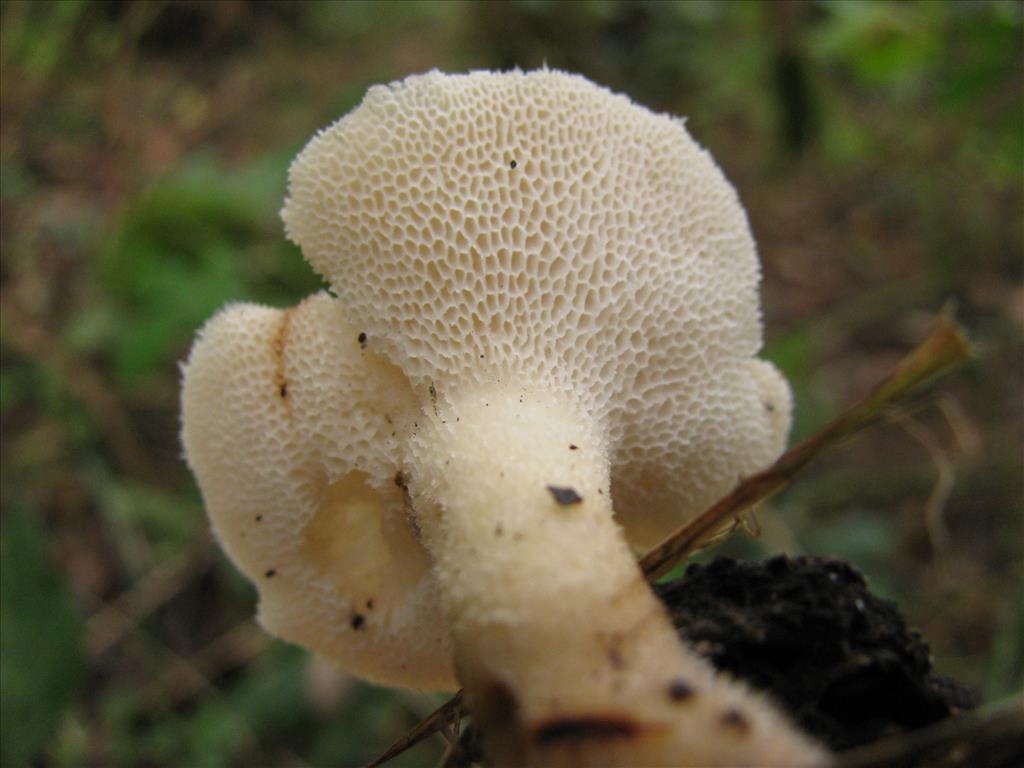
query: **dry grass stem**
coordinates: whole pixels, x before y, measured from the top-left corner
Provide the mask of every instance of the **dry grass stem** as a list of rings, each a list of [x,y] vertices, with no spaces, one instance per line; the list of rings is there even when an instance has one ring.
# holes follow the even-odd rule
[[[380,757],[368,764],[363,768],[377,768],[436,733],[451,728],[461,720],[462,714],[462,693],[460,690],[449,700],[429,715],[386,750]]]

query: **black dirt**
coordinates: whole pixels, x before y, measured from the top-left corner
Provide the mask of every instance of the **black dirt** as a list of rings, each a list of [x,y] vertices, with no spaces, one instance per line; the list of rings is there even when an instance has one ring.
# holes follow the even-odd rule
[[[720,670],[726,671],[767,692],[787,709],[800,726],[836,751],[872,742],[881,737],[920,728],[977,705],[973,691],[933,671],[928,647],[918,632],[910,629],[894,604],[870,594],[862,575],[845,562],[836,559],[780,556],[761,562],[741,562],[719,557],[707,565],[691,565],[682,579],[655,585],[655,591],[665,603],[680,634]]]

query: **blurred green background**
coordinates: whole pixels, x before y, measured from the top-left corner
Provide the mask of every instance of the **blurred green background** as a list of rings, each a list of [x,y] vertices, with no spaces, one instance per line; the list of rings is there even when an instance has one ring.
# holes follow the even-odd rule
[[[863,569],[877,593],[895,599],[932,645],[938,667],[994,699],[1021,688],[1024,650],[1024,463],[1024,148],[1023,6],[1017,2],[634,2],[310,3],[308,2],[3,2],[0,20],[2,280],[2,525],[1,765],[6,766],[350,766],[370,759],[436,704],[437,697],[375,689],[313,664],[304,652],[267,638],[251,620],[255,595],[210,541],[199,496],[179,456],[178,368],[200,323],[226,300],[247,299],[287,306],[320,286],[277,220],[288,161],[314,132],[357,104],[367,86],[425,70],[551,66],[579,71],[658,110],[688,115],[692,135],[710,149],[742,194],[763,257],[767,352],[790,376],[798,402],[795,437],[806,435],[874,382],[925,333],[930,315],[952,297],[977,346],[978,360],[814,470],[761,515],[761,538],[730,541],[725,550],[748,557],[779,551],[841,555]],[[436,741],[403,756],[400,765],[433,765],[441,751]]]

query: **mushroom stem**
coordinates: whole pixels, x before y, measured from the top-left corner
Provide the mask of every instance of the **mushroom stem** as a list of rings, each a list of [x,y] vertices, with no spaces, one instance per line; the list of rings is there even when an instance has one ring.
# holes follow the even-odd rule
[[[741,687],[715,677],[710,667],[680,642],[662,606],[650,590],[613,516],[610,498],[608,453],[601,426],[575,403],[528,386],[492,384],[443,393],[412,441],[411,489],[422,538],[433,558],[435,573],[452,636],[456,669],[470,708],[482,730],[488,755],[495,765],[658,765],[679,763],[709,765],[804,765],[824,762],[824,754],[782,720],[770,706]]]

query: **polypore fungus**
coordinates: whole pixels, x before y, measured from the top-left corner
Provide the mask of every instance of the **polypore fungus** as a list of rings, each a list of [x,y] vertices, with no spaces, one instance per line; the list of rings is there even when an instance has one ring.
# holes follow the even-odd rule
[[[578,76],[546,70],[449,76],[435,72],[371,90],[357,109],[315,137],[294,162],[283,216],[288,233],[339,298],[317,297],[290,314],[235,306],[211,321],[193,352],[185,376],[185,445],[221,541],[259,587],[264,625],[377,679],[410,685],[461,682],[493,763],[511,765],[811,764],[824,756],[759,697],[721,678],[682,644],[640,572],[631,549],[649,545],[781,452],[790,421],[789,387],[773,367],[755,357],[761,342],[757,258],[745,215],[732,187],[678,119],[655,114]],[[387,600],[386,615],[361,611],[370,572]],[[281,545],[252,521],[256,507],[282,538]],[[402,565],[392,577],[370,564]]]

